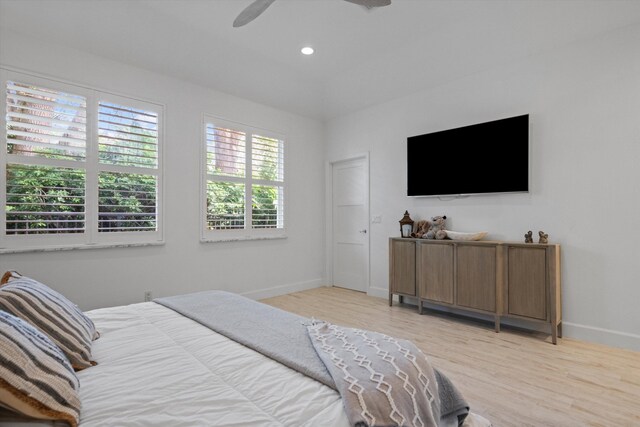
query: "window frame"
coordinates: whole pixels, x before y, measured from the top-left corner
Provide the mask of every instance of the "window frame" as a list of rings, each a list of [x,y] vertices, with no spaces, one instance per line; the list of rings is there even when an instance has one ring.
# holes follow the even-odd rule
[[[0,253],[97,248],[105,247],[153,245],[164,244],[164,161],[164,116],[165,106],[160,103],[98,89],[24,71],[0,66],[0,80],[2,87],[0,98],[2,109],[0,116],[1,137],[0,146],[0,174],[3,183],[0,187]],[[155,175],[157,179],[156,221],[157,227],[155,231],[98,232],[98,176],[100,172],[114,170],[111,165],[99,163],[98,151],[99,103],[104,101],[151,111],[158,114],[158,168],[135,168],[138,174]],[[7,125],[6,121],[7,81],[15,81],[21,83],[82,96],[86,98],[86,160],[76,162],[37,157],[21,162],[19,155],[8,155],[7,150]],[[6,168],[11,159],[20,164],[71,167],[85,172],[85,230],[79,233],[30,234],[6,235]],[[133,167],[119,167],[120,171]]]
[[[201,158],[200,163],[200,242],[213,242],[280,239],[287,238],[288,209],[287,160],[286,150],[287,140],[284,133],[254,126],[226,119],[210,114],[204,113],[201,124],[200,153]],[[207,224],[207,185],[212,175],[208,174],[207,129],[207,124],[212,124],[217,127],[223,127],[245,133],[245,177],[222,176],[214,177],[213,181],[240,183],[245,185],[245,214],[244,229],[209,230]],[[274,185],[281,186],[283,195],[282,212],[283,224],[282,228],[252,228],[252,191],[253,185]],[[283,145],[282,161],[283,175],[283,181],[269,181],[253,178],[252,163],[253,135],[269,138],[278,139]]]

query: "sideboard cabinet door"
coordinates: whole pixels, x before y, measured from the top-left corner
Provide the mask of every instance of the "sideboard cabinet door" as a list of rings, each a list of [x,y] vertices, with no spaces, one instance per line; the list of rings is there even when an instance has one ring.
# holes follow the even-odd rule
[[[456,249],[457,253],[457,266],[456,270],[457,274],[457,305],[489,312],[496,312],[496,278],[497,246],[484,246],[469,244],[459,244]]]
[[[417,243],[417,278],[419,297],[421,299],[450,304],[454,304],[454,248],[453,244],[425,244]]]
[[[414,241],[392,240],[390,242],[390,278],[391,292],[413,296],[416,296],[416,245]]]
[[[507,310],[508,314],[527,317],[542,320],[548,320],[547,272],[546,257],[546,248],[538,248],[508,247],[508,266],[507,289],[508,296],[507,303]]]

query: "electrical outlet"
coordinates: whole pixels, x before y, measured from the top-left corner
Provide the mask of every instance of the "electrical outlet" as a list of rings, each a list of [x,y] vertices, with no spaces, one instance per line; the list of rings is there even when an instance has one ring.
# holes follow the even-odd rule
[[[147,302],[151,301],[152,299],[152,291],[149,290],[144,292],[144,301]]]

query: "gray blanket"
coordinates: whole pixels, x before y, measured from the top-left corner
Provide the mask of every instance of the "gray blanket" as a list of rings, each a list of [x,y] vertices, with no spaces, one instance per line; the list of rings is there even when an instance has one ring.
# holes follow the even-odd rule
[[[344,392],[336,383],[343,384],[343,377],[336,382],[333,378],[315,347],[310,335],[318,328],[311,320],[231,293],[220,291],[207,291],[198,293],[155,299],[154,302],[161,304],[227,337],[267,356],[340,392],[344,398]],[[434,415],[439,425],[461,425],[468,413],[469,407],[452,383],[441,372],[435,371],[440,416]],[[390,375],[395,375],[395,371],[391,371]],[[347,405],[348,399],[343,399]],[[329,368],[334,369],[333,363]]]

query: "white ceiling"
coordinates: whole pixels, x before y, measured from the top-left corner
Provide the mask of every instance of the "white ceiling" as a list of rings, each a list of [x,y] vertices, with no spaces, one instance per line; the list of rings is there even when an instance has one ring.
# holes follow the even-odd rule
[[[640,0],[394,0],[391,6],[371,10],[340,0],[278,0],[255,21],[242,28],[232,28],[233,19],[253,0],[0,0],[0,26],[130,64],[163,73],[286,110],[317,118],[327,119],[526,57],[567,43],[640,22]],[[316,55],[307,57],[300,54],[300,48],[308,44],[316,49]]]

